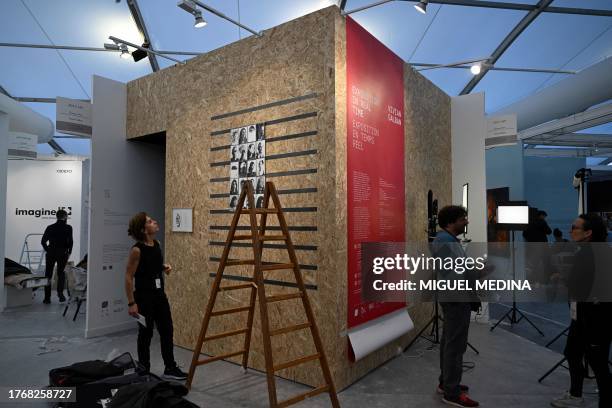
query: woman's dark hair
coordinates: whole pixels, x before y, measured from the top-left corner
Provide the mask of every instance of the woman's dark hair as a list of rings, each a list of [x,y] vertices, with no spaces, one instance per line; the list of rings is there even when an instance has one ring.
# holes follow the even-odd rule
[[[140,212],[131,218],[130,223],[129,221],[128,235],[138,241],[144,241],[146,237],[144,231],[146,223],[147,214],[144,212]]]
[[[592,213],[587,214],[582,214],[578,217],[584,221],[583,230],[587,231],[588,230],[592,231],[591,242],[606,242],[607,238],[607,229],[606,225],[603,220],[599,215]]]
[[[461,206],[451,205],[450,206],[446,206],[441,209],[438,214],[438,223],[441,228],[446,228],[450,224],[454,223],[459,219],[463,217],[467,216],[467,212],[465,208]]]
[[[56,218],[59,220],[67,220],[68,215],[66,211],[62,209],[61,209],[56,212]]]

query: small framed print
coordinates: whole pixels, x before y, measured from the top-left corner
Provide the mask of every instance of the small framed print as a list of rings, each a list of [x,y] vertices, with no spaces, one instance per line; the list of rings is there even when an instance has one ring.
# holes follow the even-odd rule
[[[172,213],[172,232],[193,232],[193,225],[192,212],[193,212],[192,208],[173,208]]]

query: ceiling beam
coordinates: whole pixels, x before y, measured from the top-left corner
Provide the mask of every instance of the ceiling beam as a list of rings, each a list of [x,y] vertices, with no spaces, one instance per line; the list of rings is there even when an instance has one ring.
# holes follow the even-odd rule
[[[51,139],[48,143],[58,155],[65,154],[66,154],[66,152],[55,140]]]
[[[563,146],[586,147],[592,147],[596,146],[602,148],[612,148],[612,134],[598,134],[576,133],[567,133],[569,134],[553,135],[544,135],[527,139],[524,141],[533,145],[546,145]]]
[[[451,5],[472,7],[489,8],[510,10],[531,11],[536,10],[538,6],[536,5],[513,3],[498,2],[492,1],[468,0],[429,0],[429,4],[434,4]],[[547,13],[568,14],[598,16],[612,16],[612,10],[589,9],[581,8],[559,7],[548,7],[543,12]]]
[[[1,93],[9,97],[9,98],[13,98],[11,94],[10,96],[10,92],[9,94],[8,91],[6,91],[0,84],[0,93]]]
[[[56,103],[56,98],[51,98],[31,97],[14,97],[15,100],[21,102],[26,102],[45,103]],[[83,102],[90,102],[90,100],[88,99],[76,99]]]
[[[612,164],[612,157],[610,157],[606,159],[599,163],[598,165],[610,165],[611,162]]]
[[[567,148],[563,149],[561,148],[557,149],[553,148],[532,148],[523,150],[524,156],[533,157],[574,157],[578,158],[595,156],[600,157],[612,156],[612,149],[582,148],[575,148],[577,149]]]
[[[551,4],[553,0],[540,0],[533,10],[529,11],[513,29],[502,41],[485,64],[483,64],[481,73],[472,78],[460,93],[460,95],[469,94],[484,77],[489,70],[487,64],[491,66],[495,64],[503,54],[530,24]]]
[[[139,31],[144,39],[145,43],[149,44],[149,47],[152,47],[152,42],[148,31],[143,17],[137,2],[137,0],[127,0],[127,4],[128,6],[134,21]],[[153,72],[158,72],[160,68],[157,60],[155,54],[147,53],[150,64],[152,68]]]
[[[474,7],[524,11],[529,12],[538,10],[538,5],[534,5],[517,3],[509,3],[494,1],[470,0],[429,0],[428,4],[435,4]],[[566,14],[576,15],[599,16],[609,17],[612,16],[612,10],[591,9],[581,8],[559,7],[547,7],[543,12],[547,13]],[[343,16],[362,11],[394,1],[406,1],[416,3],[418,0],[382,0],[348,11],[344,11],[342,4],[347,3],[343,0],[340,5]]]

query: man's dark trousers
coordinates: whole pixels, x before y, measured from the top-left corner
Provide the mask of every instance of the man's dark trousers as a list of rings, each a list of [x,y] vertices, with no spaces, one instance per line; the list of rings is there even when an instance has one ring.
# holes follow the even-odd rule
[[[56,250],[50,249],[46,254],[46,264],[45,275],[49,282],[47,286],[45,286],[45,300],[50,300],[53,271],[55,264],[57,264],[57,290],[58,296],[62,297],[65,283],[65,272],[64,270],[70,255],[66,249]]]
[[[451,398],[460,396],[460,385],[463,369],[463,355],[467,349],[468,335],[471,313],[471,304],[460,302],[440,302],[443,313],[443,332],[440,345],[440,368],[441,372],[439,381],[443,386],[445,396]]]

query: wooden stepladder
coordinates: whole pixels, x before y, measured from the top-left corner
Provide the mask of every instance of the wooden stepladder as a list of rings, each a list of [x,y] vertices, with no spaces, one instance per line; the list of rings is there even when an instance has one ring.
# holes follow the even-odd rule
[[[247,182],[243,186],[232,221],[205,312],[198,340],[194,352],[186,385],[190,389],[197,366],[232,357],[242,355],[242,367],[247,368],[256,301],[258,298],[261,317],[261,324],[270,408],[285,407],[325,392],[329,393],[333,408],[340,407],[326,357],[303,280],[299,268],[298,262],[275,186],[272,182],[267,182],[264,193],[263,208],[256,208],[252,183]],[[307,392],[281,402],[277,401],[275,378],[275,372],[315,360],[319,361],[325,383]],[[273,359],[271,337],[306,329],[310,330],[316,350],[315,354],[298,358],[294,360],[275,365]],[[301,298],[307,319],[304,323],[271,330],[268,317],[268,303],[284,301]],[[293,293],[271,296],[266,295],[263,272],[272,270],[293,270],[297,288]],[[200,360],[200,356],[204,342],[244,334],[244,345],[241,350]],[[247,312],[247,328],[206,336],[211,317]],[[250,289],[250,300],[248,305],[224,310],[214,310],[217,294],[223,291]],[[222,286],[223,274],[227,266],[254,265],[252,283]],[[262,263],[263,241],[284,241],[287,247],[290,263]],[[254,259],[246,260],[227,260],[233,241],[250,240],[252,244]],[[282,235],[266,235],[267,214],[277,214]],[[241,215],[249,215],[251,235],[237,235],[236,231]],[[242,209],[246,199],[249,209]],[[258,224],[257,214],[261,214],[261,224]]]

